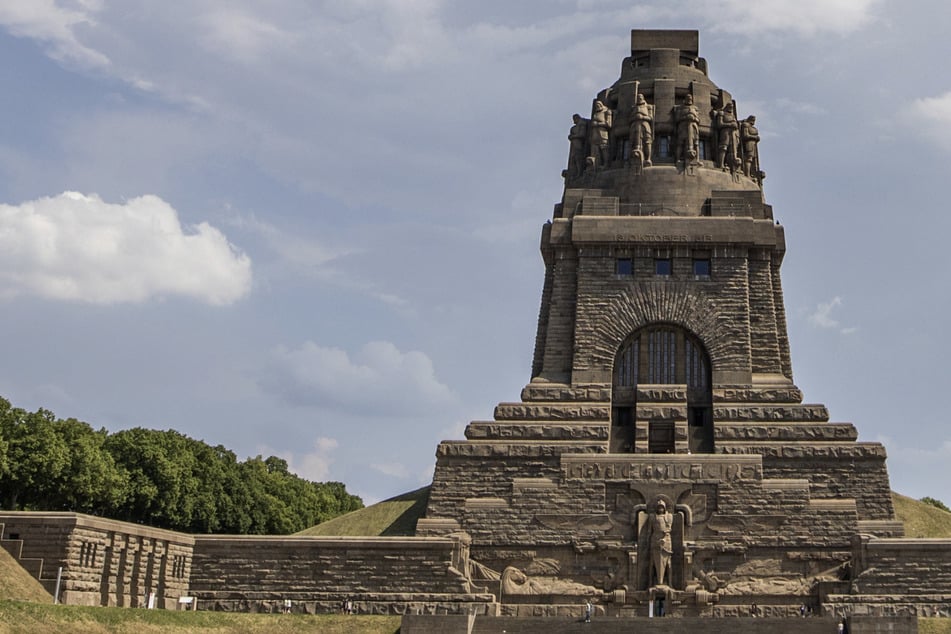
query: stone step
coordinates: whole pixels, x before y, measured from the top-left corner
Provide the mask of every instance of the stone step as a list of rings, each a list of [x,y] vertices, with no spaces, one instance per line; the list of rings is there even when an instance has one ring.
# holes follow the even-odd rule
[[[501,403],[495,408],[494,417],[496,421],[515,421],[548,420],[567,421],[571,420],[582,421],[610,421],[611,415],[611,408],[610,403],[568,402],[547,402],[545,403]]]
[[[866,459],[871,458],[884,459],[886,455],[884,446],[874,442],[848,442],[804,441],[800,443],[792,443],[785,441],[752,442],[748,441],[718,441],[715,446],[716,454],[743,455],[757,454],[765,458],[787,458],[800,459],[804,458],[823,459],[831,458],[840,459]]]
[[[829,422],[829,417],[828,409],[822,404],[757,404],[735,403],[715,403],[713,410],[714,421],[728,421],[740,423],[747,422]]]
[[[752,618],[748,617],[724,618],[683,617],[645,618],[593,617],[589,624],[580,617],[581,606],[577,606],[575,615],[552,617],[499,617],[452,615],[403,615],[400,632],[406,634],[558,634],[588,633],[597,634],[674,634],[698,632],[721,634],[835,634],[840,619],[830,616],[799,618]],[[905,617],[854,617],[849,618],[849,631],[853,634],[866,634],[882,632],[898,632],[914,634],[917,630],[917,619]]]
[[[611,402],[612,390],[610,384],[597,384],[572,386],[563,384],[533,383],[522,389],[521,398],[523,402]]]
[[[858,433],[854,425],[850,423],[815,423],[789,422],[753,423],[729,421],[714,421],[714,435],[717,442],[724,441],[857,441]]]
[[[531,421],[473,421],[466,427],[465,438],[472,440],[562,440],[607,441],[610,436],[610,423],[603,422]]]
[[[459,456],[468,457],[516,457],[523,458],[557,456],[567,453],[590,454],[602,454],[607,452],[607,443],[603,441],[597,442],[571,441],[549,441],[517,440],[513,442],[496,440],[468,440],[464,441],[442,441],[436,451],[437,457]]]

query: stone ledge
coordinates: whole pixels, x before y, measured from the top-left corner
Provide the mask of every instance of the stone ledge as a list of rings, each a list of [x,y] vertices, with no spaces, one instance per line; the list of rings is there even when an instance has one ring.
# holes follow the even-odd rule
[[[466,498],[464,502],[464,510],[471,510],[498,509],[509,509],[509,503],[505,500],[501,498]]]
[[[731,442],[726,441],[717,443],[716,447],[717,453],[732,455],[758,454],[766,458],[830,458],[834,459],[851,458],[858,459],[879,458],[884,459],[886,455],[885,448],[879,443],[825,442],[806,442],[793,444],[773,442]]]
[[[549,420],[559,421],[570,420],[603,421],[610,421],[611,408],[610,403],[602,404],[571,402],[551,403],[501,403],[495,408],[494,417],[497,421],[516,421]]]
[[[753,405],[734,403],[715,403],[713,415],[715,421],[722,420],[740,422],[775,422],[780,421],[803,422],[827,422],[829,418],[828,409],[823,405],[812,404],[798,405],[789,404],[775,405]]]
[[[764,479],[762,482],[762,486],[764,490],[783,490],[787,491],[794,490],[809,490],[809,481],[805,479]]]
[[[810,510],[816,511],[821,513],[826,512],[857,512],[856,500],[852,499],[843,498],[841,499],[811,499],[808,504]]]
[[[473,421],[467,427],[465,431],[466,438],[472,440],[498,440],[513,439],[536,440],[595,440],[608,441],[610,434],[608,421],[595,423],[587,422],[532,421]]]
[[[437,457],[558,457],[565,453],[582,454],[603,454],[607,452],[607,442],[549,441],[525,441],[511,442],[486,440],[488,441],[442,441],[436,451]]]
[[[897,520],[860,520],[857,524],[859,534],[860,533],[873,535],[878,538],[904,538],[904,526],[902,522]]]
[[[725,421],[716,421],[714,425],[715,440],[720,441],[744,440],[749,441],[787,441],[808,440],[831,441],[855,441],[858,437],[858,433],[854,425],[850,423],[773,422],[760,424]]]
[[[559,384],[550,384],[539,382],[527,385],[521,392],[521,399],[525,402],[611,402],[611,386],[607,384],[573,385]]]
[[[513,492],[520,493],[527,489],[532,491],[542,489],[557,489],[559,485],[553,480],[549,478],[513,478]]]

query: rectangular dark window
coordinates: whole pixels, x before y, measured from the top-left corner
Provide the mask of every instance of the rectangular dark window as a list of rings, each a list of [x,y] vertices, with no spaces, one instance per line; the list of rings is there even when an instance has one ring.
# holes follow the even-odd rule
[[[672,262],[670,258],[658,258],[654,260],[655,266],[655,275],[660,276],[668,276],[672,274]]]
[[[710,277],[711,266],[709,258],[699,258],[693,260],[693,266],[692,268],[694,276]]]
[[[617,275],[633,275],[633,263],[631,258],[618,258],[616,261],[616,271],[615,271]]]
[[[670,137],[666,136],[658,136],[657,139],[657,144],[656,155],[659,157],[671,157],[670,142]]]

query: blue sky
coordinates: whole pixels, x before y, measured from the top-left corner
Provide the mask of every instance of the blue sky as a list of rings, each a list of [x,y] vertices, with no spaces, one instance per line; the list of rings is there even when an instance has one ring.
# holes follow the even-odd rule
[[[0,393],[21,408],[44,407],[113,430],[135,426],[172,428],[245,455],[281,455],[306,478],[339,480],[370,502],[428,484],[439,439],[460,437],[467,421],[490,419],[496,402],[515,400],[529,377],[543,273],[538,234],[561,195],[570,117],[616,79],[632,28],[697,28],[712,80],[736,96],[740,115],[757,114],[767,199],[786,228],[788,252],[782,269],[796,381],[809,402],[827,404],[834,420],[855,422],[862,438],[886,443],[893,488],[905,494],[950,500],[951,436],[942,405],[948,364],[951,299],[944,243],[951,231],[946,195],[951,155],[951,76],[946,71],[951,8],[941,1],[858,0],[684,1],[532,0],[517,3],[434,0],[196,0],[158,3],[135,0],[0,0],[0,306]]]

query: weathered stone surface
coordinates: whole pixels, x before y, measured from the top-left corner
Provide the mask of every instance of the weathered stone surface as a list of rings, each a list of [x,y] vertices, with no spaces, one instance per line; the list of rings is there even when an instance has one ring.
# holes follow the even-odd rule
[[[607,441],[609,437],[609,423],[568,423],[539,421],[525,422],[500,422],[471,422],[467,427],[465,433],[466,438],[470,440],[495,440],[512,439],[535,440],[580,440]]]
[[[610,406],[590,403],[501,403],[496,407],[494,417],[498,421],[551,420],[584,420],[603,421],[610,420]]]

